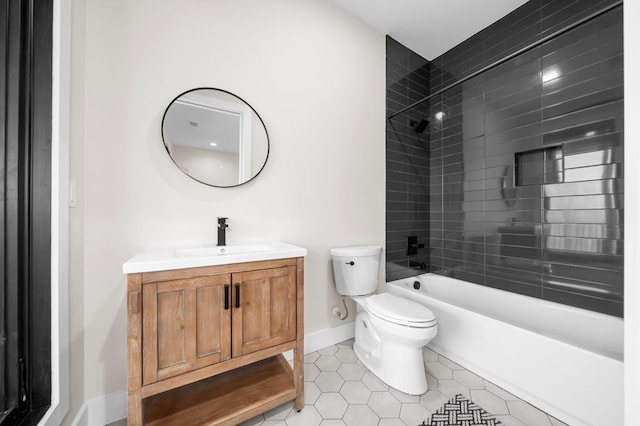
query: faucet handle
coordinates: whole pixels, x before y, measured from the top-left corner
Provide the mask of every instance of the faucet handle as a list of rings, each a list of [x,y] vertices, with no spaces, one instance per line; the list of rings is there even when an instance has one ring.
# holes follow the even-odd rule
[[[218,217],[217,219],[219,228],[220,227],[225,228],[229,226],[226,222],[229,218],[227,217]]]

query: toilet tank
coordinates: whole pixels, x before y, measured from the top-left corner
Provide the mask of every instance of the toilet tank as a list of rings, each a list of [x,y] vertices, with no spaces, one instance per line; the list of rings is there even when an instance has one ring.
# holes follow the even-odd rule
[[[378,286],[378,274],[380,258],[382,248],[379,246],[356,246],[352,247],[335,248],[331,249],[333,264],[334,277],[338,294],[349,296],[358,296],[376,293]]]

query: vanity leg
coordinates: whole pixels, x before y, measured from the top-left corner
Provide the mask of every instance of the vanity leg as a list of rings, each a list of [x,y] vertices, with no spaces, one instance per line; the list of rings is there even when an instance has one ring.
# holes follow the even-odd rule
[[[142,316],[141,297],[142,293],[141,274],[132,274],[128,276],[127,310],[128,312],[128,419],[127,424],[131,426],[141,426],[143,422],[141,389],[142,383]]]
[[[295,407],[297,411],[301,411],[304,406],[304,258],[297,258],[297,318],[296,323],[297,333],[296,337],[297,343],[294,352],[294,377],[297,395],[295,402]]]
[[[300,412],[304,406],[304,353],[302,347],[302,341],[298,341],[298,345],[294,351],[294,375],[296,390],[297,395],[295,401],[295,409]]]
[[[130,391],[128,397],[128,403],[127,426],[143,426],[142,413],[142,405],[141,392],[142,391],[138,390],[134,392]]]

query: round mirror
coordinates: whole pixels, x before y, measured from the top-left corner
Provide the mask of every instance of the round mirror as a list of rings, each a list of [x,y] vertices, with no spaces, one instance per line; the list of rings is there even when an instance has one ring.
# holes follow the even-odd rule
[[[265,166],[269,153],[269,140],[265,125],[255,110],[241,98],[227,91],[211,88],[197,88],[185,92],[174,98],[165,111],[162,122],[162,136],[166,150],[174,162],[185,174],[198,181],[208,185],[219,187],[231,187],[243,184],[256,177]]]

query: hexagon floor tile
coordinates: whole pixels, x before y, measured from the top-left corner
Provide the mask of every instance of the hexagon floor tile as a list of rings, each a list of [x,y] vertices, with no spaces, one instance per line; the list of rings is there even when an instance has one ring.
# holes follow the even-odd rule
[[[423,353],[429,388],[427,393],[419,396],[408,395],[390,387],[365,368],[358,360],[353,351],[353,339],[305,355],[305,407],[299,414],[289,403],[241,423],[242,426],[258,425],[265,426],[404,426],[416,426],[426,419],[456,393],[462,393],[489,413],[493,414],[506,426],[532,426],[541,425],[566,426],[565,424],[453,362],[429,348],[424,348]],[[127,424],[120,421],[112,425]]]

